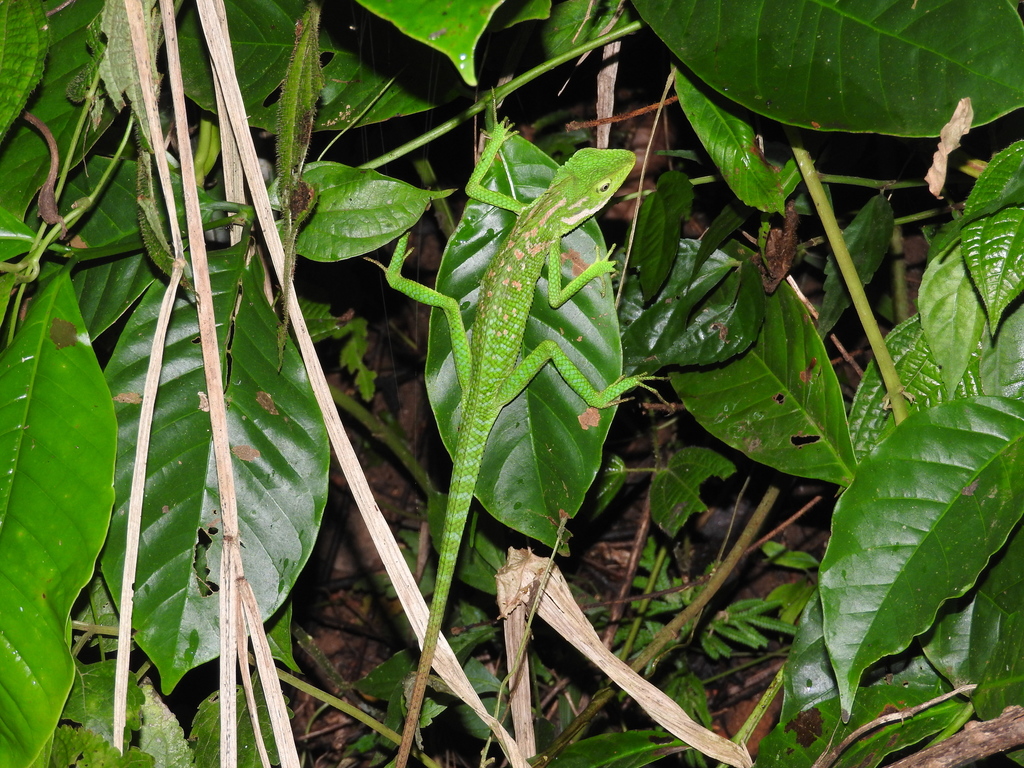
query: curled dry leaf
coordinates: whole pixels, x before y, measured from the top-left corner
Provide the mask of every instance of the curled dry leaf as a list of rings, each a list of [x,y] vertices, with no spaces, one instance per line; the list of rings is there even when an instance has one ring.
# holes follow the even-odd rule
[[[974,115],[970,97],[960,99],[951,119],[943,128],[940,133],[940,141],[937,149],[933,156],[933,163],[925,177],[930,192],[937,198],[942,199],[941,191],[945,181],[949,154],[960,146],[960,139],[969,132]]]

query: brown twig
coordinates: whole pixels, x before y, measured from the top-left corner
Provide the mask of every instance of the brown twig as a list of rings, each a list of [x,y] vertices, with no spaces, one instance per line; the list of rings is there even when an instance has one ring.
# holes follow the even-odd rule
[[[52,225],[60,224],[62,231],[62,239],[67,238],[67,229],[63,218],[58,211],[55,194],[56,182],[59,170],[59,152],[54,138],[51,131],[44,122],[25,110],[21,116],[41,133],[48,147],[50,158],[50,167],[45,181],[39,191],[38,198],[38,215],[46,223]]]
[[[942,742],[892,764],[889,768],[957,768],[995,754],[1003,753],[1024,744],[1024,707],[1010,706],[1005,709],[999,717],[988,721],[974,721],[967,724],[963,730]]]
[[[571,131],[594,127],[610,123],[621,122],[651,112],[678,101],[678,96],[671,96],[663,101],[621,114],[599,119],[587,121],[574,121],[566,124],[566,131]]]

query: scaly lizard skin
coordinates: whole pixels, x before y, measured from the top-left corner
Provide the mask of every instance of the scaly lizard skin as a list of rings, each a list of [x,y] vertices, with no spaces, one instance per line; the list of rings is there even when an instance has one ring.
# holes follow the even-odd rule
[[[644,386],[642,376],[624,377],[599,392],[553,339],[544,342],[524,356],[523,339],[537,283],[546,261],[548,265],[548,301],[557,309],[593,279],[614,271],[615,265],[606,258],[599,259],[563,288],[561,284],[561,239],[605,206],[635,165],[635,155],[627,150],[582,149],[557,171],[547,190],[529,204],[482,187],[481,181],[504,142],[515,134],[505,122],[497,124],[465,189],[471,198],[517,213],[517,221],[485,272],[471,337],[468,341],[457,301],[400,275],[407,252],[408,234],[401,239],[386,272],[388,284],[417,301],[443,310],[449,324],[455,365],[462,392],[460,425],[442,536],[436,583],[396,768],[404,768],[415,736],[424,694],[453,578],[462,538],[488,436],[502,408],[518,396],[546,363],[551,361],[569,386],[590,406],[600,408],[614,405],[622,394],[637,386]]]

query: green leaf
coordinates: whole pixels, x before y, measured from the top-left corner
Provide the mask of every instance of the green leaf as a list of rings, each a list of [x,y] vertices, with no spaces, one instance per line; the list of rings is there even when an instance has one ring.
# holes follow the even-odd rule
[[[353,2],[336,3],[321,21],[324,87],[321,93],[316,129],[343,131],[355,126],[383,121],[392,117],[417,113],[454,99],[460,85],[455,71],[446,65],[441,55],[426,47],[410,43],[396,28]],[[284,77],[295,38],[295,21],[303,14],[303,0],[229,0],[225,3],[239,83],[250,126],[274,130],[277,92]],[[182,16],[179,26],[183,73],[187,94],[205,109],[215,112],[216,100],[197,13],[191,9]],[[423,89],[413,73],[431,72],[431,89]]]
[[[85,664],[75,659],[75,679],[61,718],[72,721],[100,735],[108,742],[113,744],[113,700],[111,693],[114,689],[116,660],[110,659],[90,664]],[[127,725],[130,730],[136,730],[140,727],[143,702],[143,695],[136,676],[130,672],[127,693]]]
[[[295,40],[295,24],[304,11],[304,0],[229,0],[225,4],[237,77],[250,125],[270,130],[275,128],[276,106],[270,98],[282,84]],[[197,11],[191,6],[179,19],[179,43],[184,83],[187,95],[205,109],[215,113],[216,105],[209,61]]]
[[[675,73],[675,86],[682,109],[701,142],[732,191],[744,204],[769,213],[783,213],[785,205],[785,197],[780,180],[780,171],[768,162],[759,146],[759,141],[745,109],[715,93],[694,78],[691,73],[677,69]]]
[[[476,86],[475,46],[502,0],[420,0],[416,2],[394,2],[390,0],[359,0],[360,4],[377,15],[391,22],[409,37],[439,51],[451,60],[468,86]]]
[[[244,240],[238,248],[221,250],[210,265],[222,352],[227,334],[231,333],[230,380],[225,388],[246,577],[252,585],[264,617],[269,617],[286,597],[314,544],[325,499],[329,452],[324,428],[296,350],[288,346],[279,372],[276,349],[277,320],[266,301],[258,259],[244,267]],[[217,585],[222,538],[208,414],[202,410],[200,393],[206,390],[195,310],[190,301],[180,298],[175,305],[166,347],[162,387],[181,396],[158,398],[150,449],[135,602],[136,639],[159,668],[164,689],[171,690],[185,672],[219,653]],[[140,398],[163,286],[157,283],[146,293],[127,324],[105,372],[116,400],[120,428],[119,455],[116,483],[118,503],[102,564],[112,594],[120,594],[127,503],[135,451]]]
[[[684,746],[682,742],[660,731],[628,731],[624,732],[604,734],[579,741],[572,744],[551,761],[552,768],[640,768],[668,755],[676,753]]]
[[[893,209],[884,195],[874,195],[842,233],[862,284],[866,286],[870,283],[890,245],[894,224]],[[825,338],[850,302],[849,293],[841,276],[834,256],[830,252],[825,269],[826,277],[824,285],[825,294],[819,314],[818,323],[819,334]]]
[[[19,219],[15,217],[6,209],[0,208],[0,261],[6,261],[25,253],[29,250],[36,234]]]
[[[656,472],[652,481],[651,494],[651,519],[673,538],[692,515],[702,513],[708,509],[700,497],[700,486],[711,477],[725,479],[735,473],[735,465],[720,454],[707,448],[687,447],[679,451],[672,456],[667,467]]]
[[[944,606],[937,621],[926,637],[924,649],[930,663],[956,685],[979,683],[979,687],[971,696],[980,717],[987,719],[998,716],[1006,706],[1024,696],[1024,677],[1020,668],[1020,650],[1024,597],[1024,536],[1018,528],[981,577],[975,589],[961,600],[951,601]]]
[[[353,168],[330,162],[317,162],[306,165],[304,179],[317,190],[317,203],[299,236],[296,247],[298,253],[315,261],[338,261],[372,252],[396,238],[418,221],[431,201],[449,193],[425,191],[370,170]]]
[[[657,0],[636,0],[635,8],[675,55],[716,91],[756,112],[785,123],[826,130],[867,131],[903,136],[936,136],[952,115],[960,97],[971,96],[977,126],[1021,106],[1021,73],[1024,69],[1024,32],[1015,7],[1001,0],[985,0],[968,4],[937,0],[915,4],[896,0],[857,0],[840,4],[798,0],[748,2],[744,0],[684,0],[670,4]]]
[[[941,369],[933,358],[921,327],[920,315],[915,315],[894,328],[886,337],[885,342],[893,358],[896,370],[907,397],[909,411],[924,410],[947,400],[941,379]],[[887,399],[888,395],[876,363],[872,360],[866,368],[850,409],[849,420],[850,432],[855,452],[860,459],[869,453],[896,427]]]
[[[88,26],[103,9],[104,0],[77,0],[46,19],[50,40],[50,47],[45,70],[31,102],[31,112],[46,124],[53,134],[63,161],[80,124],[81,106],[68,100],[66,90],[82,69],[89,66],[91,59],[87,42],[90,36]],[[23,121],[17,121],[5,138],[0,157],[0,205],[17,217],[24,219],[25,213],[49,171],[49,152],[41,136]],[[112,118],[112,113],[101,106],[96,116],[100,123],[90,123],[74,152],[77,159],[100,137]]]
[[[931,626],[943,601],[963,595],[973,584],[993,553],[1000,549],[1024,510],[1024,404],[1003,398],[981,397],[954,401],[909,416],[859,467],[856,479],[840,499],[833,518],[833,532],[821,569],[821,590],[827,645],[837,676],[843,710],[849,712],[863,671],[876,661],[905,649],[913,638]]]
[[[643,200],[638,216],[633,252],[635,265],[640,269],[640,281],[645,301],[649,300],[662,286],[674,263],[680,237],[681,219],[689,216],[693,199],[693,188],[685,174],[674,171],[668,171],[659,178],[656,191]]]
[[[462,85],[456,71],[448,66],[442,55],[427,47],[413,44],[392,25],[351,1],[334,6],[322,23],[323,58],[331,57],[323,70],[325,84],[320,97],[316,129],[343,131],[355,126],[378,123],[391,118],[419,113],[451,101],[459,95]],[[430,88],[421,88],[422,80],[409,74],[430,72]]]
[[[829,748],[839,743],[848,735],[883,712],[920,704],[948,691],[951,687],[922,658],[900,659],[890,668],[881,667],[859,694],[848,723],[842,722],[838,693],[825,647],[820,602],[813,598],[801,619],[786,666],[784,702],[779,724],[762,743],[758,757],[759,765],[783,768],[809,768]],[[876,765],[884,755],[922,739],[921,732],[934,733],[954,720],[969,704],[948,701],[926,710],[912,719],[895,723],[861,736],[848,752],[841,754],[841,763],[852,768],[861,760],[870,760],[864,765]],[[929,722],[918,730],[921,715]]]
[[[0,592],[0,717],[0,766],[24,765],[33,759],[54,729],[72,683],[73,666],[67,643],[67,627],[72,604],[90,577],[107,530],[111,505],[116,429],[110,397],[78,309],[66,270],[61,270],[35,298],[11,345],[0,356],[0,391],[6,393],[0,413],[0,462],[6,468],[0,479],[0,570],[5,586]]]
[[[0,81],[4,86],[0,91],[0,140],[4,137],[9,127],[25,106],[29,96],[42,75],[49,40],[47,22],[42,5],[38,0],[8,0],[0,5]]]
[[[612,2],[600,2],[596,3],[591,0],[568,0],[555,4],[550,10],[550,16],[540,24],[539,36],[543,49],[544,59],[554,58],[588,41],[636,21],[636,15],[630,6]]]
[[[961,224],[965,225],[1008,206],[1024,205],[1024,178],[1021,173],[1024,168],[1024,141],[1018,141],[995,155],[977,180],[965,204],[963,217],[959,220]]]
[[[749,261],[749,252],[741,254],[742,262],[720,250],[713,251],[700,267],[697,275],[691,280],[696,260],[702,247],[701,241],[683,239],[678,242],[677,255],[667,282],[652,302],[645,302],[637,281],[631,279],[624,290],[620,310],[620,321],[623,326],[624,371],[628,374],[656,369],[668,365],[707,365],[728,359],[748,348],[757,336],[764,316],[764,292],[759,274]]]
[[[153,756],[159,768],[193,768],[192,750],[176,717],[159,696],[151,684],[144,682],[139,686],[144,699],[142,710],[143,723],[138,737],[140,749],[146,753]]]
[[[762,551],[770,561],[772,565],[808,571],[815,570],[819,567],[819,561],[809,553],[798,550],[789,550],[783,545],[773,541],[768,541],[761,547]]]
[[[1024,287],[1024,209],[1017,207],[1008,207],[967,224],[962,231],[963,254],[965,263],[984,303],[990,326],[995,329],[1008,305],[1015,300]]]
[[[930,262],[923,276],[919,296],[919,302],[922,328],[933,356],[940,368],[943,382],[948,394],[953,392],[962,380],[972,356],[978,351],[985,323],[985,315],[972,283],[967,274],[961,252],[957,249],[941,262]]]
[[[964,261],[984,304],[991,327],[997,329],[1005,309],[1019,296],[1024,285],[1024,210],[1019,205],[1024,202],[1024,185],[1021,181],[1021,167],[1024,162],[1024,142],[1017,142],[996,155],[978,179],[965,206],[963,227],[961,233]]]
[[[829,358],[807,312],[788,285],[781,285],[775,294],[767,298],[764,324],[755,347],[726,365],[672,375],[673,385],[688,409],[706,430],[751,458],[787,473],[847,485],[852,480],[856,463],[850,441],[842,395]]]
[[[201,702],[192,724],[189,740],[194,744],[195,768],[220,768],[220,717],[219,694],[215,693]],[[238,757],[235,768],[262,768],[262,763],[256,747],[255,735],[249,710],[242,686],[236,686],[236,723]],[[261,733],[272,763],[277,763],[278,757],[262,688],[255,686],[257,716]]]
[[[90,768],[154,768],[155,764],[154,758],[132,746],[124,755],[115,749],[100,735],[90,730],[72,728],[66,725],[59,727],[55,733],[48,768],[66,768],[70,766],[86,766]]]
[[[602,448],[615,408],[600,409],[598,423],[582,427],[579,416],[587,410],[586,404],[568,387],[552,365],[546,365],[523,393],[502,410],[488,440],[475,493],[486,509],[504,524],[553,546],[561,511],[571,516],[577,512],[599,468]],[[621,373],[621,349],[610,281],[594,280],[557,311],[546,302],[546,278],[541,277],[524,338],[524,350],[532,350],[544,339],[554,339],[598,390],[614,382]],[[436,289],[459,302],[466,327],[471,329],[482,275],[516,219],[513,213],[471,200],[442,258]],[[452,359],[448,323],[437,309],[431,315],[426,372],[428,392],[442,438],[451,453],[456,447],[461,391]],[[554,172],[554,163],[537,148],[517,136],[503,145],[500,158],[483,183],[525,202],[544,192]],[[597,225],[590,220],[563,240],[563,249],[571,258],[562,270],[567,282],[575,262],[590,262],[605,249]]]
[[[994,339],[990,335],[987,328],[983,340],[979,368],[983,394],[1003,396],[1015,399],[1024,399],[1024,306],[1016,305],[1003,320]]]

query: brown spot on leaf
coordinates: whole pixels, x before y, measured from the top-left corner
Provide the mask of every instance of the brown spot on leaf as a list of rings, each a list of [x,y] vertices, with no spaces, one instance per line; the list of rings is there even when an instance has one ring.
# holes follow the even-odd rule
[[[231,447],[231,451],[235,456],[244,461],[252,461],[259,458],[261,455],[260,451],[247,445],[240,445]]]
[[[781,406],[785,401],[785,396],[781,391],[772,396],[772,400]]]
[[[600,413],[598,409],[594,407],[588,407],[586,411],[579,415],[578,419],[581,427],[585,430],[598,426],[600,419]]]
[[[812,378],[812,373],[817,364],[816,358],[812,357],[808,366],[806,369],[800,372],[799,377],[802,382],[806,384],[810,382]]]
[[[976,490],[980,480],[975,479],[974,481],[962,489],[962,496],[973,496]]]
[[[258,391],[256,395],[257,403],[269,413],[272,415],[279,415],[279,411],[276,409],[273,398],[269,393],[262,391]]]
[[[711,323],[710,329],[713,331],[717,331],[719,336],[720,341],[725,342],[727,341],[728,331],[728,326],[720,322]]]
[[[59,318],[54,318],[51,323],[50,332],[50,338],[57,349],[74,346],[77,344],[77,333],[74,324],[66,320]]]
[[[124,393],[119,393],[113,396],[113,401],[121,403],[132,404],[141,404],[143,398],[138,393],[132,392],[128,392]]]
[[[799,714],[784,727],[785,732],[794,732],[797,743],[804,748],[810,747],[815,741],[821,737],[822,729],[822,717],[820,712],[816,707]]]

